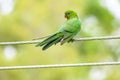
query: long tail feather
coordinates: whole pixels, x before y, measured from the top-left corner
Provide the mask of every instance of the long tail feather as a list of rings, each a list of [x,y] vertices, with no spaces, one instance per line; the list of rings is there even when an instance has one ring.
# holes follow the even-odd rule
[[[51,41],[45,45],[42,49],[43,50],[45,50],[52,46],[52,45],[57,43],[61,40],[63,36],[62,36],[58,37],[58,38]]]
[[[57,33],[53,35],[41,42],[36,45],[36,47],[45,45],[47,43],[52,41],[58,37],[57,34]]]

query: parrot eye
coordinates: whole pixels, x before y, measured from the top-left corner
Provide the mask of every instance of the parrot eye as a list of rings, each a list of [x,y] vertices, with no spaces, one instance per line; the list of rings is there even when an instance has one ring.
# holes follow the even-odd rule
[[[71,13],[66,13],[69,15]]]

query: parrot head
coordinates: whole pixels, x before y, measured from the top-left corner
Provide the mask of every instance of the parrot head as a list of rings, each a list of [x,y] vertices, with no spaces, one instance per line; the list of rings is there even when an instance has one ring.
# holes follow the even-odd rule
[[[78,17],[76,12],[75,12],[71,10],[67,10],[66,12],[65,10],[65,18],[69,19],[73,18]]]

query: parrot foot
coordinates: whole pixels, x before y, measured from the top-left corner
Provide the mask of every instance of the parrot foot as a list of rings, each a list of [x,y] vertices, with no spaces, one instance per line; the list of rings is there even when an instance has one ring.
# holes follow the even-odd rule
[[[72,39],[67,42],[69,43],[70,42],[74,42],[75,40],[76,39]]]

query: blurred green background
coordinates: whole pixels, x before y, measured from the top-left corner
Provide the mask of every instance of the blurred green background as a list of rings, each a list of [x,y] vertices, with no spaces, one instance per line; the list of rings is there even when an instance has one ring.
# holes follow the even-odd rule
[[[108,36],[115,35],[119,35],[120,33],[120,0],[0,0],[0,42],[11,41],[20,41],[31,40],[35,38],[40,37],[46,36],[55,32],[56,32],[59,27],[65,22],[64,13],[66,10],[71,9],[77,12],[81,20],[82,24],[82,28],[80,32],[77,36],[78,37]],[[64,64],[73,63],[96,62],[97,62],[120,61],[120,44],[119,46],[120,41],[118,40],[108,40],[106,41],[82,41],[71,43],[66,43],[65,45],[61,46],[58,44],[52,47],[45,51],[41,51],[41,47],[35,47],[35,44],[19,45],[10,45],[0,46],[0,66],[16,66],[28,65],[51,64],[58,64],[62,63]],[[55,80],[119,80],[120,78],[120,73],[119,68],[120,66],[106,66],[102,67],[88,67],[66,68],[54,68],[40,69],[8,70],[0,71],[0,80]]]

